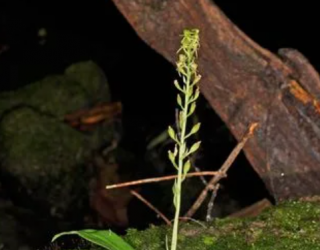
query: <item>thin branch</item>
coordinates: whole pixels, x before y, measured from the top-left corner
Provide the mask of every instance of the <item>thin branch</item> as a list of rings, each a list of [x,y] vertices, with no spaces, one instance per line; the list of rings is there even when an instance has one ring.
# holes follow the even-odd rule
[[[212,221],[212,211],[214,206],[214,202],[217,195],[218,189],[220,188],[220,184],[218,183],[217,183],[212,191],[212,194],[210,200],[208,204],[206,220],[208,222]]]
[[[206,186],[208,183],[202,174],[201,176],[199,176],[200,179],[204,186]],[[195,165],[193,165],[193,166],[196,171],[197,172],[201,172],[200,168],[199,168]]]
[[[165,221],[167,225],[171,226],[172,225],[169,219],[155,207],[149,202],[138,193],[136,191],[132,190],[129,192],[144,203],[156,213]]]
[[[171,175],[169,176],[159,177],[144,179],[133,181],[117,184],[112,185],[108,185],[107,184],[106,189],[110,189],[119,188],[130,186],[143,184],[155,182],[165,181],[174,179],[178,176],[176,175]],[[207,175],[208,176],[221,175],[221,173],[217,171],[205,171],[201,172],[196,172],[187,174],[186,177],[203,176]]]
[[[206,198],[207,196],[208,191],[214,189],[214,187],[222,178],[226,177],[226,173],[244,146],[247,141],[252,135],[258,124],[259,123],[254,123],[249,127],[249,131],[246,134],[233,150],[218,172],[220,173],[216,175],[209,181],[208,185],[203,189],[203,190],[199,196],[192,206],[185,215],[185,217],[192,217],[201,205]]]

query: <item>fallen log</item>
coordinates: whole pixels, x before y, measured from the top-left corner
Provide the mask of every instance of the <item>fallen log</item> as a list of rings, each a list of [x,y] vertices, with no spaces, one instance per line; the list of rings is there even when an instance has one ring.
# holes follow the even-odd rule
[[[179,47],[180,36],[184,28],[194,27],[200,30],[201,45],[198,62],[202,79],[200,85],[201,92],[215,111],[227,125],[233,135],[239,140],[248,126],[254,122],[259,122],[259,127],[244,149],[245,154],[254,169],[264,181],[266,185],[277,201],[285,199],[302,197],[315,195],[320,193],[320,106],[319,102],[320,94],[320,84],[319,75],[305,57],[296,50],[292,49],[280,49],[277,55],[259,46],[234,25],[215,4],[207,0],[130,0],[112,0],[141,38],[154,49],[174,65],[176,60],[176,52]]]

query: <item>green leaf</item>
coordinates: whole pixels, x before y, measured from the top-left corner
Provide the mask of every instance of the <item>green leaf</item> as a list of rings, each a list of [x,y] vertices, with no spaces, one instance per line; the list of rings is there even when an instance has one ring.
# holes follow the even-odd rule
[[[198,86],[195,91],[195,93],[192,99],[192,101],[193,101],[197,100],[200,94],[200,90]]]
[[[168,129],[168,133],[171,138],[175,141],[176,141],[175,132],[171,126],[169,126]]]
[[[196,108],[196,104],[194,101],[191,105],[188,115],[189,116],[193,114]]]
[[[172,151],[169,150],[168,152],[168,156],[171,162],[176,169],[178,169],[178,167],[175,161],[175,153],[176,155],[175,151],[173,154]]]
[[[190,133],[193,134],[197,133],[199,131],[201,124],[202,123],[198,123],[194,125]]]
[[[184,91],[179,84],[179,83],[176,79],[174,82],[175,87],[179,90],[179,91],[184,92]]]
[[[175,157],[174,153],[170,150],[168,150],[168,156],[170,160],[174,165],[175,163]]]
[[[194,143],[190,149],[188,153],[188,155],[192,154],[193,153],[199,149],[201,142],[202,141],[197,141],[199,142]]]
[[[199,130],[201,125],[202,124],[198,123],[194,125],[190,132],[186,137],[187,138],[193,134],[197,133]]]
[[[201,79],[201,75],[196,75],[193,81],[192,86],[193,86],[198,83]]]
[[[187,161],[186,161],[183,167],[183,170],[184,174],[187,174],[189,171],[191,167],[191,161],[189,160]]]
[[[178,94],[177,97],[177,102],[181,108],[181,109],[185,109],[184,108],[182,104],[182,100],[180,94]]]
[[[75,234],[89,241],[106,249],[111,250],[133,250],[135,249],[131,246],[119,236],[111,231],[112,230],[99,230],[85,229],[87,230],[73,231],[65,232],[58,234],[53,237],[52,242],[56,240],[58,238],[64,235],[68,235]]]

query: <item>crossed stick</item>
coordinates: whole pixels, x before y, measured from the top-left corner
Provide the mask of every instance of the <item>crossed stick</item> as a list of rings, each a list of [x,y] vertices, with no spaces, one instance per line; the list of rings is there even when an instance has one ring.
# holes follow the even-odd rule
[[[191,218],[195,213],[201,205],[206,198],[209,191],[213,190],[216,192],[218,188],[217,184],[223,178],[227,177],[227,172],[236,158],[239,154],[250,137],[253,135],[254,131],[258,125],[258,123],[254,123],[250,125],[250,126],[248,131],[237,145],[230,154],[224,163],[218,171],[212,171],[196,172],[187,174],[186,177],[203,176],[213,176],[206,186],[200,194],[197,199],[185,215],[184,217]],[[164,181],[175,179],[178,175],[171,175],[169,176],[150,178],[111,185],[107,185],[105,189],[112,189],[138,185],[155,182]],[[135,192],[130,192],[135,196],[143,202],[149,207],[157,213],[168,225],[172,225],[171,224],[170,220],[157,209],[147,201],[140,195]]]

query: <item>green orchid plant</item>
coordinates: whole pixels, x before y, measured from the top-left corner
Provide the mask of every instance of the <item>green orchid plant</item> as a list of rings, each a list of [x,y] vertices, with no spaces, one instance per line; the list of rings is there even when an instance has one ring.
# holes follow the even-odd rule
[[[171,245],[171,250],[176,250],[177,246],[178,228],[181,204],[182,184],[191,167],[191,163],[189,157],[192,153],[196,152],[200,147],[201,141],[195,142],[189,149],[187,143],[187,139],[191,136],[199,131],[200,127],[200,123],[195,124],[188,132],[188,118],[195,112],[196,106],[196,100],[198,99],[200,92],[198,84],[201,78],[197,71],[198,67],[195,61],[197,57],[197,51],[199,47],[199,29],[194,29],[190,30],[184,30],[183,38],[181,42],[181,46],[178,51],[179,55],[179,59],[177,63],[177,70],[180,76],[184,80],[182,85],[175,79],[174,84],[180,93],[177,96],[177,102],[180,110],[177,120],[177,132],[170,125],[168,128],[168,134],[175,142],[174,151],[168,150],[168,156],[171,162],[178,173],[173,186],[173,191],[174,197],[173,201],[175,208],[175,213]]]

